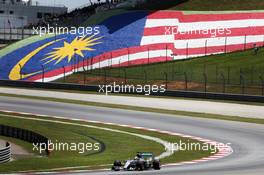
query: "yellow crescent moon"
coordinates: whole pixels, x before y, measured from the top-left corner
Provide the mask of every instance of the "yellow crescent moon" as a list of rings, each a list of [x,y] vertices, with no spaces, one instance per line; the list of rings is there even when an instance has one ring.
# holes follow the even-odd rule
[[[21,70],[30,59],[34,56],[40,51],[49,46],[61,40],[64,40],[62,39],[58,39],[60,40],[50,42],[45,44],[42,46],[33,51],[23,58],[14,66],[10,72],[9,77],[10,80],[20,80],[21,78]],[[29,74],[24,74],[23,73],[22,78],[26,78],[39,73],[43,71],[36,71],[38,72],[34,72]]]

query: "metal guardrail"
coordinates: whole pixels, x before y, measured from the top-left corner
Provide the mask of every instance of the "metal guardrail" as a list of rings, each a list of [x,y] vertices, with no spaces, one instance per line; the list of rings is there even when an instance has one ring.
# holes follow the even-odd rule
[[[0,149],[0,164],[9,162],[11,159],[11,145],[8,146],[2,149]]]
[[[247,95],[239,94],[216,93],[207,92],[187,91],[182,91],[176,90],[174,91],[170,90],[163,93],[159,92],[150,94],[150,95],[155,96],[179,97],[190,98],[208,99],[219,100],[225,100],[240,101],[255,102],[259,102],[264,103],[264,96]],[[55,83],[46,83],[36,82],[20,81],[0,80],[0,86],[15,87],[36,88],[50,89],[61,90],[69,90],[86,91],[99,92],[100,88],[99,86],[91,85],[90,86],[84,85],[75,84]],[[132,93],[135,94],[143,95],[143,93]],[[133,94],[126,90],[127,94]]]
[[[48,138],[45,137],[39,134],[29,130],[13,127],[12,126],[0,125],[0,135],[3,136],[10,137],[18,139],[31,143],[48,143]]]
[[[44,143],[47,145],[49,139],[39,134],[29,130],[13,127],[12,126],[0,125],[0,136],[2,136],[14,138],[25,141],[26,142],[37,144],[41,144]],[[0,164],[3,163],[5,163],[11,160],[11,145],[5,147],[7,148],[1,149],[0,150]],[[47,152],[46,152],[47,154],[49,153]]]
[[[13,41],[20,40],[36,35],[35,33],[34,35],[34,30],[32,29],[12,29],[4,28],[0,28],[0,40],[4,40],[8,41],[13,40]]]

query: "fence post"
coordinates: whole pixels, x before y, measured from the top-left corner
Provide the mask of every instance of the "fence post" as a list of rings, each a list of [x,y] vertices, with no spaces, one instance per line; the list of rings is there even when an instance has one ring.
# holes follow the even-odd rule
[[[65,66],[63,66],[64,78],[64,82],[65,84],[66,77],[66,73]]]
[[[186,59],[188,59],[189,53],[189,45],[187,41],[186,46]]]
[[[259,76],[259,77],[261,81],[262,91],[262,96],[264,96],[264,80],[262,75]]]
[[[227,37],[225,37],[225,45],[224,52],[227,53]]]
[[[91,70],[90,69],[91,64],[88,63],[92,63],[90,61],[91,58],[89,56],[86,60],[86,70],[87,72]]]
[[[251,85],[253,85],[254,81],[254,70],[255,70],[253,65],[252,67],[251,65]]]
[[[263,40],[262,47],[264,47],[264,34],[263,36]]]
[[[83,68],[83,74],[84,78],[83,76],[84,80],[84,86],[86,83],[86,71],[84,65]]]
[[[216,65],[216,83],[218,83],[218,79],[219,69],[218,65]]]
[[[245,94],[245,84],[243,75],[241,73],[240,77],[241,85],[241,90],[242,94]]]
[[[24,39],[24,26],[22,26],[22,39]]]
[[[21,64],[19,64],[20,70],[20,80],[24,79],[23,78],[22,72],[22,68]]]
[[[145,84],[146,85],[148,81],[147,78],[147,73],[145,69],[144,72]]]
[[[221,76],[223,84],[223,88],[222,92],[225,93],[225,88],[226,90],[225,83],[226,83],[225,76],[224,77],[223,73],[221,73]]]
[[[85,68],[85,63],[84,65],[85,61],[83,57],[82,62],[82,66],[84,70]]]
[[[207,70],[207,65],[205,63],[203,66],[203,73],[206,74]]]
[[[242,85],[242,81],[243,77],[242,78],[243,72],[241,67],[240,69],[240,85]]]
[[[101,75],[101,57],[99,55],[99,75]]]
[[[150,51],[148,46],[148,66],[150,63]]]
[[[111,63],[111,67],[110,68],[114,67],[113,66],[113,56],[111,51],[110,55]]]
[[[107,75],[105,67],[103,70],[104,70],[104,85],[107,85]]]
[[[124,72],[124,76],[125,84],[127,84],[127,75],[125,67],[123,70]]]
[[[93,61],[94,57],[92,57],[91,60],[91,74],[93,71],[93,63],[94,65]]]
[[[41,65],[42,69],[42,83],[44,83],[45,74],[44,69],[44,65]]]
[[[207,74],[205,73],[203,74],[204,80],[204,91],[206,94],[207,90]]]
[[[207,56],[207,43],[208,41],[206,39],[205,44],[205,56]]]
[[[129,68],[130,64],[130,53],[129,48],[127,48],[128,54],[128,64],[127,64]]]
[[[6,30],[5,23],[4,21],[4,26],[3,30],[4,40],[6,40]],[[264,41],[263,42],[264,44]]]
[[[168,62],[168,47],[166,43],[166,62]]]
[[[12,29],[10,24],[10,37],[9,35],[10,39],[9,37],[10,42],[12,42]]]
[[[185,86],[185,91],[189,90],[188,89],[188,79],[187,74],[188,73],[184,72]]]
[[[227,72],[228,70],[227,75],[227,84],[230,84],[230,66],[228,66],[228,68]]]
[[[119,72],[119,77],[121,77],[121,59],[119,59],[119,64],[118,68]]]
[[[246,50],[247,39],[247,35],[245,35],[244,44],[244,50]]]
[[[165,78],[165,86],[167,90],[168,88],[168,76],[167,72],[164,72]]]
[[[73,63],[74,69],[74,74],[76,70],[76,57],[74,57],[73,59],[74,65]]]

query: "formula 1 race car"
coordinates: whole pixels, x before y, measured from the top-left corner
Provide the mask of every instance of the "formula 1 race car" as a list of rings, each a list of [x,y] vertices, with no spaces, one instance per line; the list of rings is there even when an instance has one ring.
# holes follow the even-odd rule
[[[160,170],[160,161],[154,158],[156,157],[151,153],[147,152],[138,152],[135,158],[131,160],[127,160],[122,163],[121,161],[117,161],[119,160],[114,161],[112,168],[113,171],[122,171],[120,170],[129,171],[140,171],[153,169],[156,170]]]

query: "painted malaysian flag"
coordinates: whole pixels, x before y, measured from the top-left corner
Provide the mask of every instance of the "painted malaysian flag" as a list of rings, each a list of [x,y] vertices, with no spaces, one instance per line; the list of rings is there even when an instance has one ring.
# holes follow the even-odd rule
[[[75,71],[82,71],[110,66],[116,67],[121,66],[127,66],[174,60],[236,51],[264,45],[264,12],[244,12],[209,14],[186,14],[176,11],[157,11],[155,12],[131,12],[111,17],[96,27],[100,31],[95,34],[89,34],[81,35],[69,33],[56,36],[56,40],[52,37],[34,42],[5,54],[0,60],[0,78],[4,79],[17,80],[21,79],[35,81],[51,81],[72,73]]]

